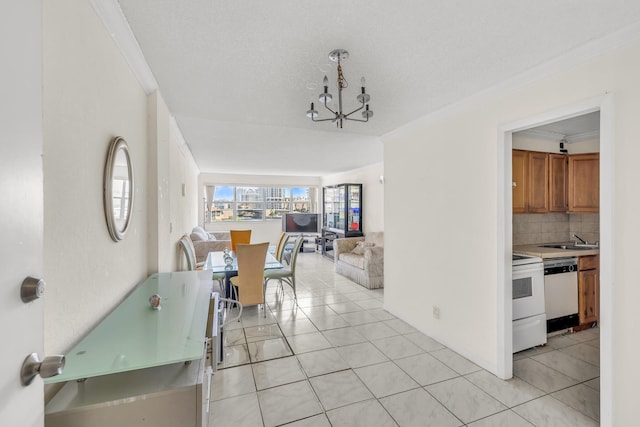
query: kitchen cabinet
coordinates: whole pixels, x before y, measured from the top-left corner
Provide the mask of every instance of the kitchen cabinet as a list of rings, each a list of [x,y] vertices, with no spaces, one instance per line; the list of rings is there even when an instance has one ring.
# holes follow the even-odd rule
[[[512,150],[512,201],[513,213],[524,213],[528,212],[528,191],[527,187],[528,179],[528,152],[520,150]]]
[[[588,324],[599,321],[599,255],[591,255],[589,256],[580,256],[578,262],[578,293],[579,321],[580,325]]]
[[[568,160],[567,155],[551,153],[548,155],[549,159],[549,212],[566,212],[568,208],[567,191],[568,193],[568,176],[567,172]]]
[[[567,211],[570,213],[599,213],[599,153],[590,153],[588,154],[568,155],[568,207]]]
[[[528,198],[529,203],[528,210],[531,213],[544,213],[549,211],[549,169],[548,154],[541,152],[528,152],[528,165],[529,169],[528,174],[529,183],[528,188],[529,193]]]
[[[512,197],[513,213],[544,213],[549,211],[549,164],[548,153],[518,150],[512,150]]]

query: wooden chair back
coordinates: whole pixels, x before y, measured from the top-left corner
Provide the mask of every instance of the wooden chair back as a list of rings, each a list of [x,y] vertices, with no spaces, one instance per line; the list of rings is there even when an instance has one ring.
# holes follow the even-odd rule
[[[238,276],[233,278],[232,282],[238,286],[239,300],[243,306],[247,306],[259,304],[264,304],[264,271],[265,261],[269,242],[254,244],[238,244],[235,249],[238,266]]]
[[[251,230],[230,230],[231,250],[236,252],[236,245],[241,244],[250,244]]]

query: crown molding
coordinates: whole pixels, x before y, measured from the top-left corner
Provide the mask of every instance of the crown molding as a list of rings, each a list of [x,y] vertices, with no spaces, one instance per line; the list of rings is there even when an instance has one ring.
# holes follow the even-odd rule
[[[183,155],[188,163],[190,163],[191,167],[199,174],[200,170],[194,158],[190,148],[186,142],[179,126],[174,116],[170,116],[170,131],[175,135],[178,146]]]
[[[158,84],[150,68],[119,4],[117,0],[90,0],[91,5],[118,47],[125,60],[144,91],[148,95],[152,93],[158,89]]]

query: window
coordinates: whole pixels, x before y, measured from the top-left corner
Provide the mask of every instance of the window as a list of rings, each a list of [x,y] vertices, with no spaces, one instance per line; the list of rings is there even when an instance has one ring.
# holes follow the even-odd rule
[[[276,187],[221,185],[205,185],[204,210],[205,222],[238,221],[251,221],[280,220],[285,213],[292,212],[315,212],[318,189],[313,187]]]

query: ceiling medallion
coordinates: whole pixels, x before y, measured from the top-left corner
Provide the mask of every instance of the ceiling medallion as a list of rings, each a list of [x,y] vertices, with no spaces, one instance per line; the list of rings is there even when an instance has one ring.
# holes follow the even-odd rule
[[[348,50],[340,49],[335,49],[329,53],[329,59],[334,62],[337,62],[337,77],[338,99],[337,111],[333,109],[327,104],[331,104],[333,97],[328,91],[328,79],[326,75],[323,80],[324,92],[320,94],[318,99],[333,116],[333,117],[322,119],[318,119],[318,111],[314,109],[314,104],[312,101],[311,106],[306,115],[315,122],[321,122],[328,121],[335,122],[337,127],[343,128],[343,120],[348,120],[362,122],[368,122],[369,118],[373,116],[373,111],[369,109],[369,105],[370,95],[365,92],[365,78],[361,77],[361,93],[357,95],[356,99],[361,105],[354,110],[348,113],[343,113],[342,96],[342,90],[348,87],[348,82],[344,77],[341,65],[341,60],[346,60],[349,56]],[[363,119],[349,117],[353,114],[362,110],[361,115]]]

